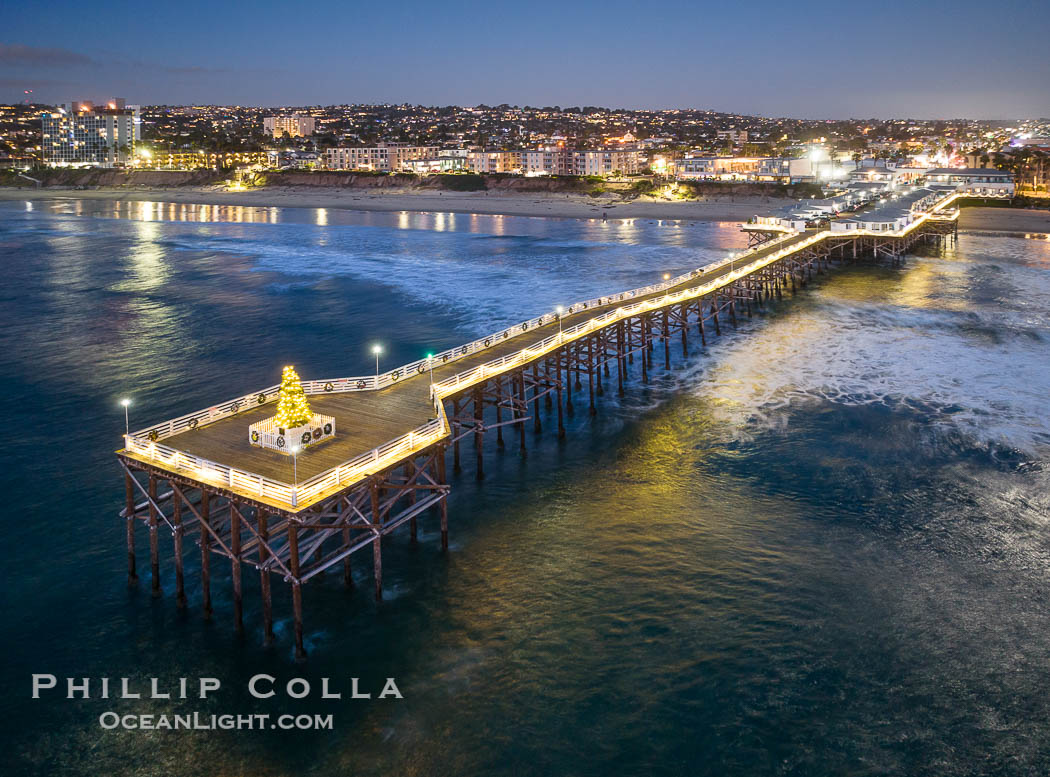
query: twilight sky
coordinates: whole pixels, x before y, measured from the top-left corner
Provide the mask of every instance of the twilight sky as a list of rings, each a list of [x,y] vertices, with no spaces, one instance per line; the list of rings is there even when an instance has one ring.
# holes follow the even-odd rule
[[[611,0],[601,3],[555,0],[509,3],[504,0],[402,0],[369,4],[336,0],[229,2],[131,3],[114,0],[6,3],[0,35],[0,102],[19,102],[28,88],[39,103],[124,96],[131,103],[290,105],[361,103],[588,105],[641,108],[686,107],[772,116],[824,118],[872,117],[999,118],[1050,116],[1050,3],[1046,0],[919,0],[849,3],[826,0],[722,2],[671,0],[650,4]]]

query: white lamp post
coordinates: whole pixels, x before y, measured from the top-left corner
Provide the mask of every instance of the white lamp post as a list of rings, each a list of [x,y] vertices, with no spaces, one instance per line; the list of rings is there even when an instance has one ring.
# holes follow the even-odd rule
[[[124,408],[125,412],[126,428],[126,435],[130,434],[128,408],[132,401],[128,398],[123,398],[120,403]]]
[[[561,342],[563,336],[562,331],[562,318],[564,311],[564,307],[559,305],[555,308],[558,319],[559,327],[559,342]]]
[[[300,449],[300,445],[292,445],[290,449],[293,456],[293,479],[292,502],[293,506],[297,506],[297,484],[298,480],[297,475],[297,455]]]
[[[383,351],[382,346],[377,344],[372,347],[372,352],[375,356],[376,360],[376,384],[378,388],[379,370],[379,358]]]
[[[433,373],[433,363],[434,355],[431,353],[427,353],[426,357],[428,361],[428,367],[430,375],[430,384],[432,388],[434,384]]]

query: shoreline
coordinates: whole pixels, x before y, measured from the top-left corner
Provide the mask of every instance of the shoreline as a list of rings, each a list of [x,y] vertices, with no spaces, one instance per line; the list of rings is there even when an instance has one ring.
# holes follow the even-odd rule
[[[629,201],[572,194],[519,194],[472,192],[421,193],[417,192],[283,187],[241,192],[230,192],[209,187],[188,187],[179,189],[140,189],[0,188],[0,201],[85,200],[119,202],[157,202],[194,205],[352,210],[370,212],[442,212],[500,216],[587,219],[647,219],[681,221],[742,222],[756,215],[768,214],[794,201],[781,198],[734,196],[716,197],[693,201],[670,201],[643,197]],[[961,210],[959,231],[972,234],[1007,235],[1050,234],[1050,209],[1029,209],[993,207],[971,207]]]
[[[104,189],[78,190],[62,188],[32,189],[0,188],[0,201],[81,200],[132,202],[147,201],[195,205],[329,209],[380,212],[446,212],[483,215],[588,219],[648,219],[686,221],[741,222],[754,216],[769,213],[794,201],[778,198],[728,196],[695,201],[676,202],[644,198],[628,201],[579,195],[533,193],[517,194],[473,192],[415,193],[341,189],[322,190],[285,187],[239,192],[218,191],[212,188],[195,187],[182,189]]]

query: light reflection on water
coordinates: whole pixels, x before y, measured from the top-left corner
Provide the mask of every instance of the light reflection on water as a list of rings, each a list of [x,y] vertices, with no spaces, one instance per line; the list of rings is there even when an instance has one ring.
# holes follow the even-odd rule
[[[3,474],[12,515],[34,517],[2,524],[9,556],[5,603],[19,627],[3,671],[17,690],[33,670],[80,676],[219,676],[225,691],[212,704],[139,701],[133,711],[332,712],[334,734],[186,733],[175,736],[100,733],[93,720],[109,703],[30,705],[16,693],[0,700],[9,773],[187,773],[318,774],[1027,774],[1044,772],[1050,743],[1046,656],[1050,649],[1046,395],[1050,299],[1046,246],[1035,241],[962,236],[957,253],[910,258],[906,268],[837,270],[682,364],[619,402],[609,392],[596,419],[572,418],[567,442],[529,435],[529,459],[491,451],[484,484],[469,469],[453,483],[451,554],[441,555],[429,521],[417,549],[398,536],[384,548],[388,598],[378,609],[370,599],[367,560],[355,560],[359,588],[348,595],[335,578],[311,581],[305,591],[310,661],[301,667],[291,662],[287,596],[277,587],[278,646],[259,647],[256,576],[245,574],[247,635],[233,634],[226,572],[216,573],[214,623],[201,621],[191,552],[189,614],[175,611],[166,554],[161,602],[124,590],[119,481],[110,454],[122,424],[115,399],[133,391],[135,414],[168,417],[273,381],[276,366],[291,360],[307,375],[368,368],[366,347],[380,335],[397,361],[466,339],[494,320],[518,320],[551,301],[639,283],[734,245],[739,235],[720,226],[636,224],[608,228],[587,222],[458,216],[438,222],[437,214],[350,214],[329,209],[323,230],[314,211],[266,213],[271,222],[81,217],[38,208],[0,210],[0,250],[11,281],[0,294],[3,417],[21,419],[22,441]],[[406,697],[401,702],[254,702],[242,689],[248,676],[263,671],[282,676],[396,678]]]

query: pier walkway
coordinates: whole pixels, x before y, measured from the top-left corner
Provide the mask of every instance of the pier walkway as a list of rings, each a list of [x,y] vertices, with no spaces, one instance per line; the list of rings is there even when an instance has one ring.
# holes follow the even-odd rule
[[[664,368],[671,367],[671,337],[680,335],[683,354],[688,355],[690,331],[705,344],[708,337],[797,287],[835,263],[872,258],[897,262],[915,241],[955,239],[958,212],[949,208],[957,195],[947,194],[899,229],[887,231],[821,229],[787,233],[720,261],[653,285],[572,304],[563,314],[547,313],[430,357],[375,375],[302,381],[313,411],[335,418],[336,438],[308,447],[296,457],[248,444],[248,426],[274,415],[279,386],[271,386],[126,435],[118,456],[124,471],[129,580],[136,581],[135,524],[148,526],[153,589],[159,594],[158,529],[165,524],[175,539],[177,600],[184,604],[183,537],[193,527],[201,550],[201,575],[205,612],[211,613],[210,558],[214,553],[231,559],[236,621],[241,624],[241,566],[247,564],[260,570],[264,602],[264,634],[272,638],[269,577],[275,571],[293,586],[297,652],[302,653],[301,584],[341,562],[346,583],[351,586],[350,556],[371,544],[377,598],[382,595],[381,538],[407,522],[415,541],[418,517],[430,509],[439,513],[442,546],[447,548],[446,449],[452,448],[454,467],[461,468],[461,440],[473,438],[477,477],[483,477],[484,434],[494,431],[498,447],[505,447],[504,431],[517,432],[520,451],[526,453],[526,425],[541,433],[544,413],[563,435],[563,418],[586,400],[588,413],[596,412],[596,399],[612,388],[613,369],[619,395],[637,361],[642,382],[648,382],[658,345],[662,345]]]

